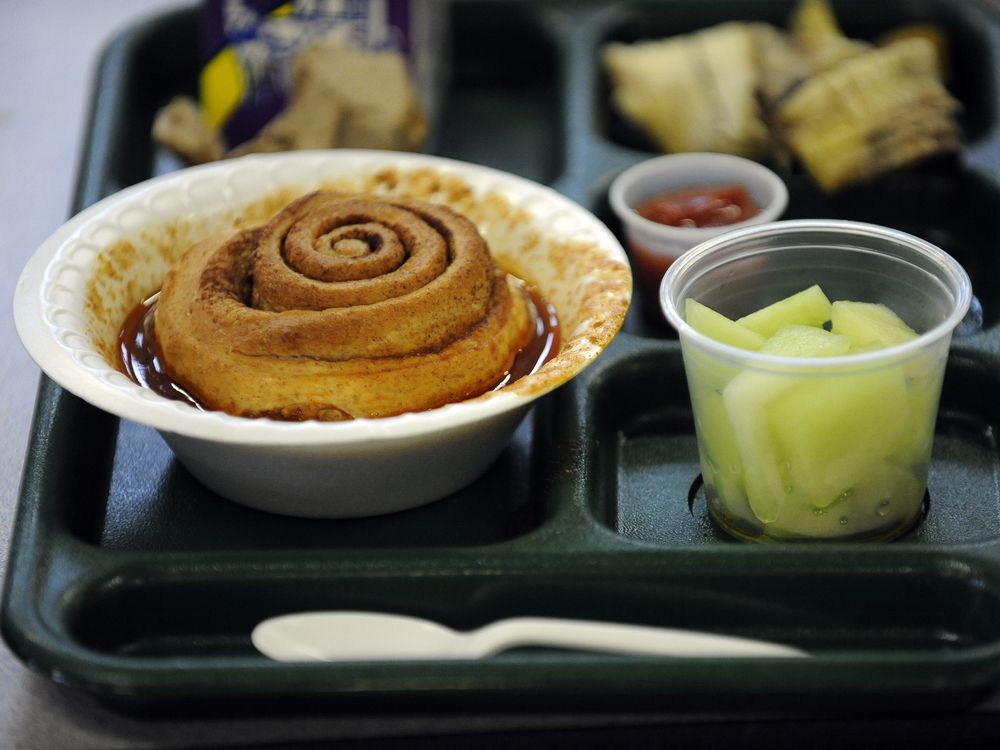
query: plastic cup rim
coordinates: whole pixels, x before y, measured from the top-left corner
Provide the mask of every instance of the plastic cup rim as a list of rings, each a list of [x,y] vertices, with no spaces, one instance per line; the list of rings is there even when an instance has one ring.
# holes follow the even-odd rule
[[[682,340],[688,339],[700,348],[726,360],[739,360],[742,366],[749,366],[764,370],[817,370],[855,367],[859,369],[891,360],[902,359],[932,345],[940,339],[951,334],[967,313],[972,300],[972,287],[967,272],[954,258],[940,248],[916,236],[884,226],[856,221],[825,219],[800,219],[779,221],[736,229],[705,241],[687,251],[666,270],[659,287],[659,298],[661,309]],[[841,231],[847,236],[868,236],[873,233],[907,246],[939,264],[953,282],[950,286],[957,292],[953,310],[945,320],[910,341],[874,351],[836,356],[810,358],[771,354],[745,349],[720,342],[696,330],[688,324],[671,299],[672,286],[675,278],[707,256],[738,241],[766,234],[775,236],[805,231],[826,231]]]
[[[788,204],[788,190],[783,180],[772,170],[760,163],[747,158],[728,154],[709,152],[691,152],[658,156],[632,165],[614,178],[609,190],[609,202],[617,217],[624,223],[665,239],[686,239],[696,243],[736,229],[772,221],[782,214]],[[705,227],[680,227],[662,224],[641,216],[626,202],[624,194],[631,181],[650,173],[658,173],[667,163],[680,164],[685,162],[725,164],[760,177],[773,191],[772,200],[766,205],[760,206],[759,214],[731,225]],[[741,174],[733,174],[728,180],[739,183]]]

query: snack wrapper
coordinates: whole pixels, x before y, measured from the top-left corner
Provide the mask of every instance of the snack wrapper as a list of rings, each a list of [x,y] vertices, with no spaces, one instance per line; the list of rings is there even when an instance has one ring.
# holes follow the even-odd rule
[[[441,14],[434,12],[439,3],[406,0],[205,0],[202,12],[202,47],[205,57],[199,81],[201,113],[207,125],[221,136],[226,147],[232,149],[254,138],[270,122],[288,107],[293,93],[293,73],[296,56],[310,43],[320,42],[362,52],[400,54],[417,92],[425,120],[434,117],[438,51],[441,43]]]

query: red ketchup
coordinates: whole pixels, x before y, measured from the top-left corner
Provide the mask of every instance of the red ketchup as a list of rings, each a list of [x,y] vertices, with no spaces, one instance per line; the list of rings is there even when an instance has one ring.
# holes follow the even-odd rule
[[[661,224],[682,228],[710,227],[723,226],[743,221],[757,214],[760,209],[744,187],[737,185],[719,186],[698,186],[660,193],[645,200],[636,208],[636,212],[644,218]],[[657,304],[659,283],[667,269],[676,258],[638,245],[633,242],[631,246],[632,258],[636,268],[637,282],[645,302],[643,308],[648,318],[659,323],[663,321]]]
[[[738,185],[693,187],[659,194],[645,200],[636,209],[640,216],[658,223],[678,227],[709,227],[729,225],[745,220],[757,214],[760,210],[744,187]]]

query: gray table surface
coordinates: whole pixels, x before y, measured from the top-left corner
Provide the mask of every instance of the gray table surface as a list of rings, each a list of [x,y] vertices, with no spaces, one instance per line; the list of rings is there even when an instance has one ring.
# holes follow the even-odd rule
[[[16,279],[29,256],[68,216],[94,70],[101,48],[116,32],[142,18],[178,4],[169,0],[47,0],[31,3],[0,0],[0,69],[6,72],[0,87],[0,281],[0,529],[0,574],[5,567],[39,372],[18,342],[10,312]],[[101,706],[84,693],[61,686],[30,671],[0,643],[0,747],[11,750],[226,747],[307,742],[335,737],[360,739],[384,734],[386,716],[251,717],[220,719],[139,718],[122,715]],[[485,712],[437,720],[433,717],[393,715],[393,734],[474,732],[489,727],[547,728],[636,724],[657,720],[651,716],[556,716],[508,715],[499,719]]]
[[[5,229],[0,239],[0,371],[3,399],[0,409],[0,570],[5,564],[39,372],[18,342],[10,313],[14,287],[21,268],[37,246],[67,218],[94,64],[100,49],[116,28],[166,3],[153,0],[98,0],[86,3],[67,1],[28,3],[0,0],[0,70],[6,71],[0,91],[0,221]],[[31,672],[0,644],[0,746],[12,748],[143,747],[152,744],[158,730],[130,722],[120,722],[88,706],[86,701]]]

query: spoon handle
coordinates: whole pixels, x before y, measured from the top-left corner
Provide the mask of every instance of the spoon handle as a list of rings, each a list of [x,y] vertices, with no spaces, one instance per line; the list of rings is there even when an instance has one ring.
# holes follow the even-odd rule
[[[732,636],[704,632],[636,625],[552,618],[521,617],[497,621],[467,635],[466,649],[478,656],[486,656],[518,646],[544,646],[613,653],[686,657],[805,657],[808,653],[786,645]]]

